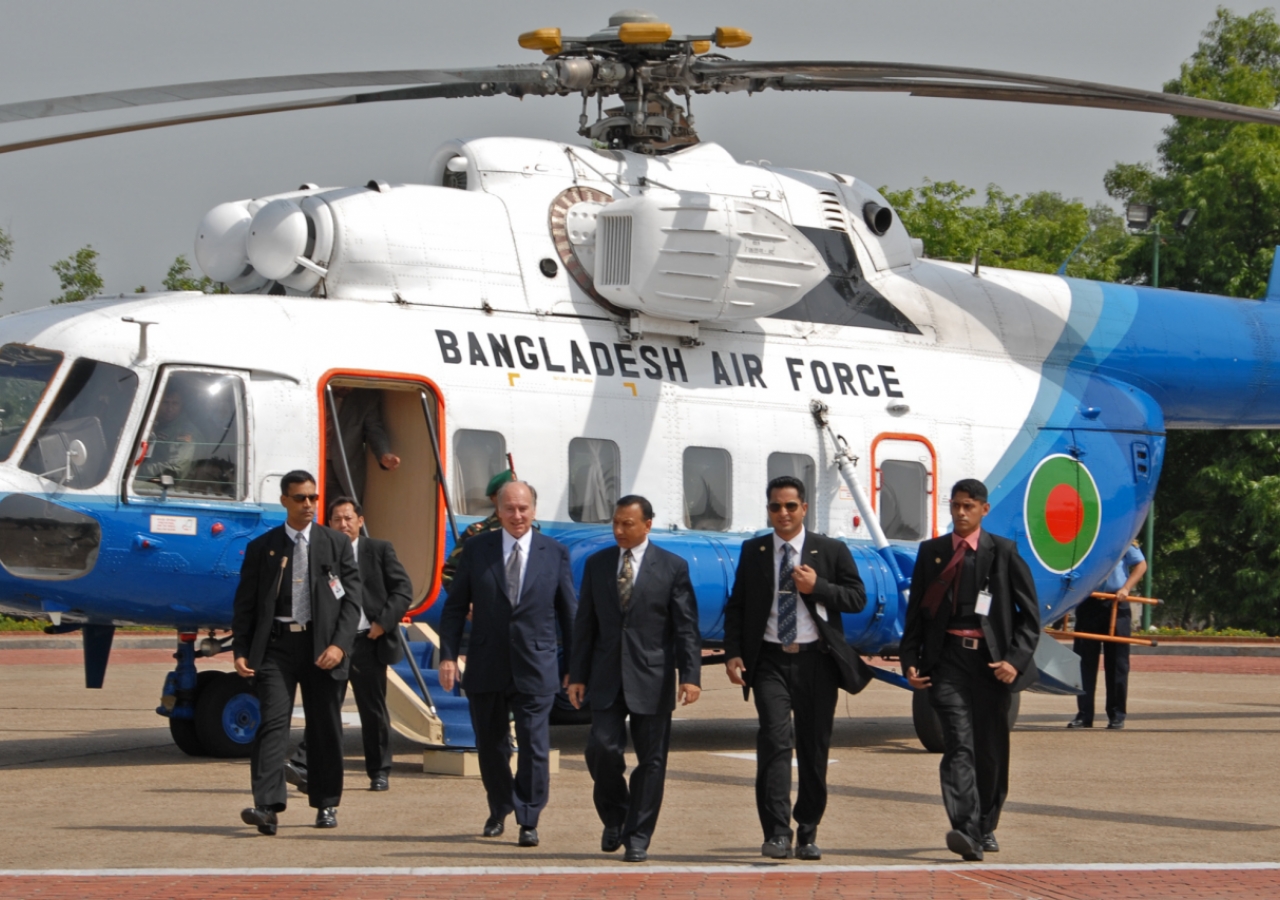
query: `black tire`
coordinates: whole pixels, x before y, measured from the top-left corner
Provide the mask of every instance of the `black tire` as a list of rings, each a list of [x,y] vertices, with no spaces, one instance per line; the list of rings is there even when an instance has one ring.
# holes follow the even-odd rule
[[[208,755],[218,758],[247,758],[250,754],[253,739],[260,721],[260,715],[257,700],[248,681],[231,672],[216,672],[213,679],[201,691],[197,699],[195,723],[197,734]]]
[[[918,738],[926,751],[932,753],[943,753],[945,748],[941,721],[928,701],[927,690],[912,690],[912,712],[913,724]]]
[[[199,737],[194,719],[170,718],[168,720],[172,739],[177,747],[187,755],[195,757],[205,757],[209,755]],[[202,671],[197,674],[196,689],[196,703],[198,704],[200,694],[219,673],[214,671]]]

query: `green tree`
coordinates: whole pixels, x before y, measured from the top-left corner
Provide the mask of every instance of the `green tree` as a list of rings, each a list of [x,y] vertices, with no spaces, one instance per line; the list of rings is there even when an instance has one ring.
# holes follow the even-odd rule
[[[216,283],[206,275],[196,278],[185,255],[178,255],[170,267],[166,276],[162,282],[162,286],[165,290],[174,291],[199,291],[207,294],[214,293],[228,293],[228,289],[223,285]]]
[[[1115,280],[1131,243],[1121,218],[1103,203],[1090,208],[1077,200],[1067,200],[1055,192],[1038,192],[1024,196],[1008,194],[995,185],[987,186],[984,203],[973,203],[977,191],[952,181],[926,181],[922,187],[897,191],[882,190],[911,235],[923,240],[926,253],[933,258],[968,261],[978,253],[986,265],[1037,272],[1054,272],[1070,257],[1067,275],[1098,280]]]
[[[12,256],[12,252],[13,242],[11,237],[4,229],[0,229],[0,263],[8,262]],[[0,298],[2,298],[3,282],[0,282]]]
[[[62,294],[52,300],[53,304],[76,302],[98,294],[102,291],[104,283],[97,269],[97,260],[100,254],[90,246],[86,245],[67,258],[57,262],[51,267],[59,279]]]

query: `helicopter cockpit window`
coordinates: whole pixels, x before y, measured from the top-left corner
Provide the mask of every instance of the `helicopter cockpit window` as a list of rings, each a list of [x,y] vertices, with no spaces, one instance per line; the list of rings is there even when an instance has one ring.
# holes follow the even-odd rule
[[[728,451],[719,448],[699,447],[687,447],[683,454],[683,489],[685,526],[692,530],[727,531],[732,519],[732,460]]]
[[[23,459],[21,469],[36,473],[73,489],[87,489],[98,485],[108,474],[137,391],[138,381],[136,374],[125,368],[81,357],[75,361]]]
[[[485,494],[485,490],[491,478],[508,468],[505,439],[501,433],[481,430],[463,429],[455,432],[453,464],[456,482],[455,489],[460,514],[486,516],[495,510]]]
[[[142,496],[182,497],[204,499],[243,499],[245,495],[245,466],[247,458],[243,381],[239,376],[223,372],[170,370],[164,381],[144,434],[145,447],[133,478],[133,493]]]
[[[569,444],[569,514],[572,521],[587,523],[604,523],[612,520],[615,504],[619,496],[620,468],[620,453],[618,445],[610,440],[575,438]]]
[[[63,359],[62,353],[11,343],[0,347],[0,461],[8,459]]]
[[[923,464],[914,461],[886,460],[880,464],[879,517],[885,536],[890,539],[917,541],[927,537],[929,528],[928,505],[928,484],[929,472]]]

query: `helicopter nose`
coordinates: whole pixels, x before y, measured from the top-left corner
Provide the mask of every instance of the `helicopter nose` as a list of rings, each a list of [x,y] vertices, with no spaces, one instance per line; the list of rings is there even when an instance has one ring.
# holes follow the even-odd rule
[[[101,541],[101,525],[97,520],[59,503],[25,493],[11,493],[0,499],[0,563],[7,573],[17,578],[36,580],[69,580],[84,576],[92,570],[98,558]]]

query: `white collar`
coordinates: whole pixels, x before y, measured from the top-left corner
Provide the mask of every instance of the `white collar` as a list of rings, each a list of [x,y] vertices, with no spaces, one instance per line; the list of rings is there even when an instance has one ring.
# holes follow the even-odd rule
[[[311,541],[311,530],[314,523],[310,521],[302,530],[296,530],[286,522],[285,527],[286,533],[290,540],[295,543],[300,533],[309,544]]]
[[[531,544],[533,530],[531,527],[521,538],[517,539],[504,529],[502,531],[503,556],[505,556],[510,553],[515,544],[519,544],[523,553],[527,557]]]
[[[773,538],[773,545],[775,556],[781,552],[784,545],[788,544],[794,548],[797,560],[801,556],[806,535],[806,530],[803,526],[797,534],[791,541],[784,541],[775,531],[772,536]]]

